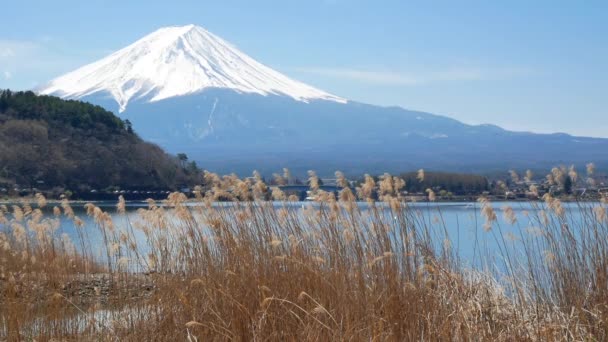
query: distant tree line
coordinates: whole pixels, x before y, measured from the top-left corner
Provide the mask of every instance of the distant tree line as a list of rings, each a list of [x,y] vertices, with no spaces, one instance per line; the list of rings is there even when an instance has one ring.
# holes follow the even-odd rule
[[[42,187],[58,186],[74,189],[104,189],[110,187],[149,189],[174,189],[186,184],[198,184],[201,180],[200,171],[194,162],[187,163],[186,155],[178,157],[168,155],[160,147],[144,141],[136,135],[130,122],[122,120],[102,107],[78,101],[64,100],[50,96],[39,96],[32,92],[12,92],[8,90],[0,90],[0,184],[13,184]]]
[[[399,175],[406,183],[404,190],[413,193],[423,193],[428,189],[432,189],[438,192],[442,190],[457,195],[479,194],[489,190],[489,183],[487,178],[481,175],[441,172],[435,172],[425,171],[423,180],[419,179],[417,172],[410,172]]]

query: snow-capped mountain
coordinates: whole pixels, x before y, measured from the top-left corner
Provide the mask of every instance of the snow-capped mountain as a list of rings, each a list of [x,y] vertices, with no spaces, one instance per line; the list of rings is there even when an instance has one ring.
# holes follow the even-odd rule
[[[251,172],[254,168],[266,174],[288,167],[301,174],[310,168],[326,175],[338,169],[353,173],[397,172],[421,168],[469,171],[506,170],[510,168],[543,168],[563,164],[583,164],[590,161],[608,166],[608,139],[574,137],[564,134],[538,134],[507,131],[493,125],[468,125],[444,116],[392,107],[380,107],[346,100],[289,78],[256,61],[220,38],[197,26],[188,26],[163,28],[104,58],[53,80],[37,92],[91,102],[120,113],[121,118],[129,119],[140,136],[158,144],[172,153],[184,152],[206,169],[222,172]]]
[[[118,104],[121,112],[125,110],[131,100],[145,98],[151,102],[195,93],[211,88],[224,88],[244,93],[284,95],[299,101],[326,100],[345,103],[346,100],[292,79],[258,62],[227,42],[202,28],[194,25],[160,28],[159,29],[130,45],[96,62],[84,66],[74,71],[55,79],[38,91],[42,94],[50,94],[71,98],[80,98],[101,93],[109,93]]]

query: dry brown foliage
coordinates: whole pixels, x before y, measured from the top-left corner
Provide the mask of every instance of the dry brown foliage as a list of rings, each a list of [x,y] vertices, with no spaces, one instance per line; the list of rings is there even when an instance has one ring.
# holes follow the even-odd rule
[[[368,176],[359,189],[349,189],[341,174],[337,174],[343,188],[338,197],[319,189],[317,176],[311,171],[309,180],[318,201],[303,204],[291,202],[256,175],[253,181],[207,174],[210,185],[206,194],[197,189],[197,200],[188,200],[183,194],[173,193],[162,204],[150,200],[147,207],[130,214],[121,198],[113,215],[92,204],[86,206],[90,224],[77,217],[67,201],[52,211],[73,220],[78,237],[73,241],[58,232],[59,220],[25,204],[0,211],[0,340],[131,340],[135,341],[296,340],[400,341],[407,340],[605,340],[608,336],[608,226],[605,207],[599,204],[593,209],[580,203],[581,219],[576,228],[568,219],[569,213],[557,199],[546,197],[527,218],[536,229],[519,228],[524,253],[516,256],[510,253],[500,223],[489,201],[479,200],[487,232],[497,243],[506,266],[501,276],[486,268],[466,266],[452,248],[448,232],[458,227],[441,227],[440,233],[430,228],[430,219],[404,201],[398,192],[404,182],[385,174],[379,184],[382,202],[372,201],[375,182]],[[506,224],[519,225],[510,206],[502,209]],[[98,242],[89,238],[94,230],[101,237]],[[37,202],[43,208],[47,201],[37,195]],[[280,202],[264,201],[274,195]],[[220,197],[234,202],[214,202]],[[554,172],[555,180],[561,177],[559,169]]]

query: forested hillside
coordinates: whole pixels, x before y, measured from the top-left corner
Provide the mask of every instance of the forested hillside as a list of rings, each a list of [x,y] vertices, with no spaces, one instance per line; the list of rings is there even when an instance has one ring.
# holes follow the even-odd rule
[[[75,190],[98,189],[117,187],[124,189],[173,189],[182,185],[199,183],[199,171],[195,163],[187,163],[167,154],[160,148],[139,138],[128,120],[124,121],[102,107],[78,101],[64,100],[50,96],[39,96],[31,92],[12,92],[8,90],[0,90],[0,184],[43,187],[64,187]]]

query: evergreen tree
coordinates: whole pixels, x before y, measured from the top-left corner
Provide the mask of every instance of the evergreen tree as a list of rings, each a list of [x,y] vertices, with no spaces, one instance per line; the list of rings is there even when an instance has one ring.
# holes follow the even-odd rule
[[[564,183],[564,191],[566,194],[570,194],[572,193],[572,189],[573,183],[571,178],[568,174],[565,178]]]
[[[133,134],[132,124],[130,120],[129,119],[125,119],[127,120],[124,120],[124,122],[126,129],[129,134]]]
[[[177,156],[178,159],[182,168],[185,168],[186,164],[186,163],[188,160],[188,158],[186,154],[184,153],[178,153]]]

